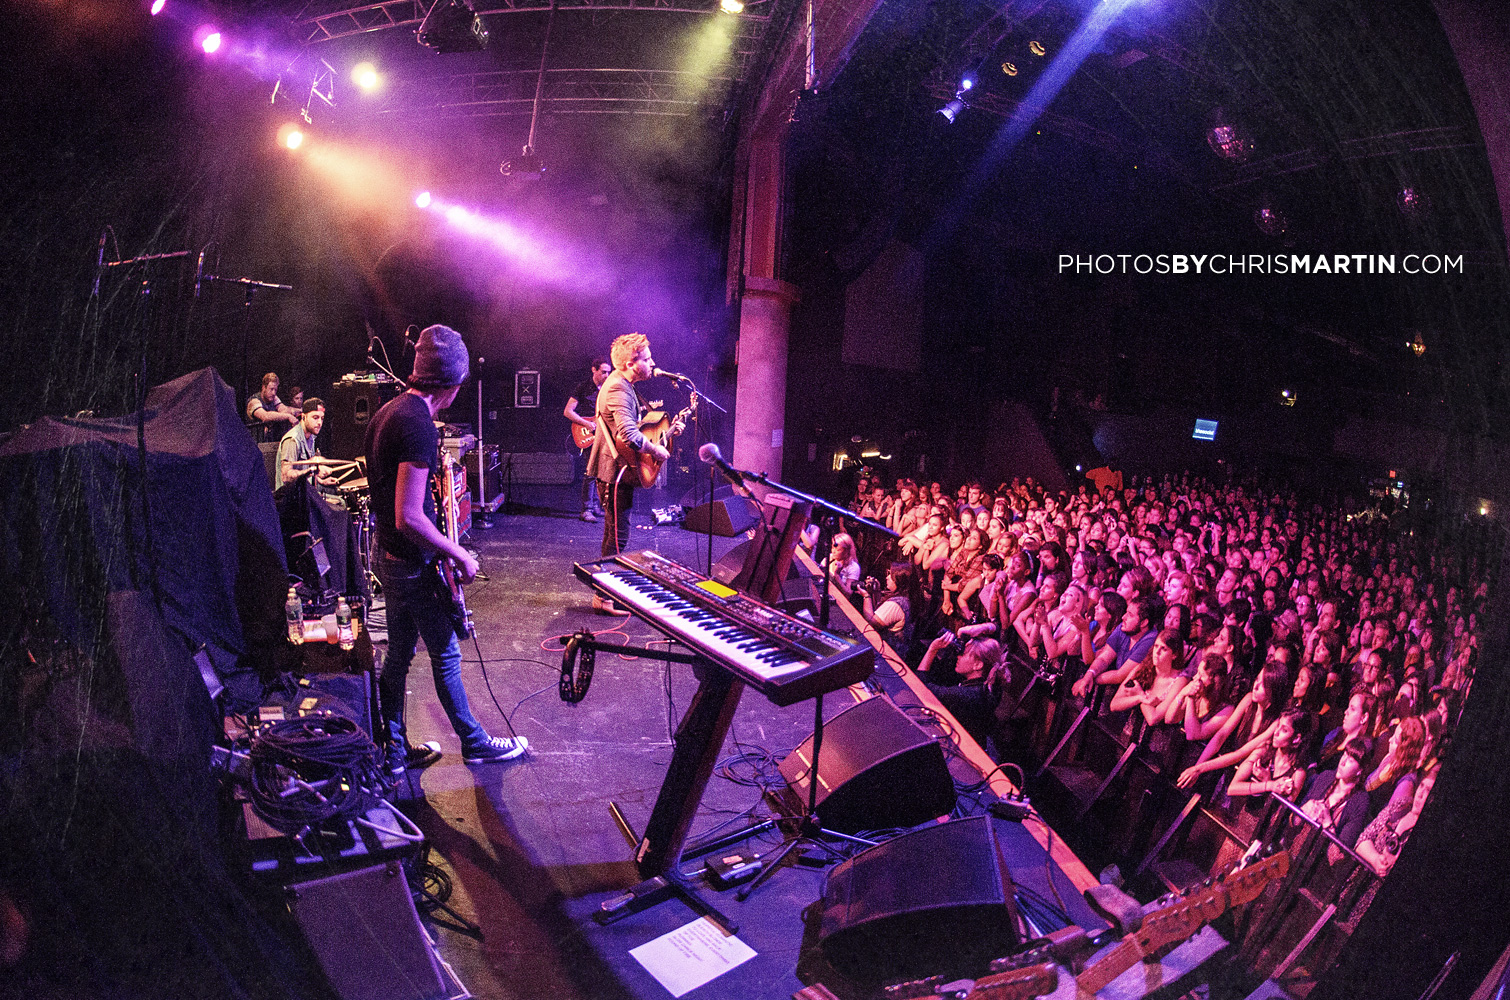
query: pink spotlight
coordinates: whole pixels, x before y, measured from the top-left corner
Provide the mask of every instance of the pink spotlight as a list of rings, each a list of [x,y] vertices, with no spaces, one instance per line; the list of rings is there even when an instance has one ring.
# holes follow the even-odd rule
[[[150,16],[156,16],[162,12],[166,4],[166,0],[153,0],[153,1],[150,7]]]
[[[431,204],[433,199],[429,191],[422,191],[416,196],[415,201],[416,206],[421,209],[428,208]]]
[[[204,37],[200,43],[204,52],[208,54],[213,54],[221,47],[223,39],[221,33],[217,30],[211,29]]]

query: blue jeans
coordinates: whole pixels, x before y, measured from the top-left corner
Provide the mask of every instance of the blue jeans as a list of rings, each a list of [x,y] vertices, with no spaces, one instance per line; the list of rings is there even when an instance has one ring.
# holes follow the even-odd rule
[[[446,604],[430,579],[433,569],[379,552],[374,567],[384,590],[388,631],[388,648],[379,679],[380,706],[390,741],[406,747],[404,716],[406,679],[419,639],[423,638],[430,660],[438,698],[465,750],[475,749],[487,739],[487,733],[472,714],[461,677],[461,651]]]

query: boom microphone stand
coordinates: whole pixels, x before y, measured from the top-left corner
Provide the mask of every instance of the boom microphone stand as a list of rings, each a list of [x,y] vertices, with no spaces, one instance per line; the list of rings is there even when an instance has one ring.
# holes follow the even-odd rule
[[[739,891],[736,898],[742,901],[768,880],[786,857],[801,843],[819,843],[821,838],[839,839],[866,846],[875,846],[875,842],[823,827],[817,816],[817,789],[820,779],[819,763],[824,731],[823,695],[815,696],[815,713],[811,763],[808,770],[806,808],[791,836],[750,883]],[[811,504],[814,509],[824,511],[819,523],[819,551],[826,551],[823,584],[819,605],[819,628],[827,632],[831,607],[830,591],[833,578],[831,547],[834,528],[845,520],[851,520],[896,539],[897,533],[874,521],[861,517],[824,499],[788,487],[761,474],[753,474],[724,465],[721,470],[732,478],[758,482],[770,489]]]

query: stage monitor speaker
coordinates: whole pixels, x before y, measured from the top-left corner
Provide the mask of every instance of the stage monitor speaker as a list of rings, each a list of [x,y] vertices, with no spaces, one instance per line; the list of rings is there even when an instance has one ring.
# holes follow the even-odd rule
[[[876,696],[863,701],[826,720],[820,753],[816,811],[822,826],[845,833],[913,826],[952,812],[956,801],[955,788],[940,744],[885,696]],[[779,771],[788,784],[782,797],[795,812],[807,808],[813,741],[811,736],[779,764]]]
[[[417,915],[402,868],[396,861],[391,863],[294,885],[289,888],[291,910],[336,994],[345,1000],[438,1000],[451,994],[448,983]]]
[[[717,492],[711,502],[684,508],[683,528],[698,533],[709,533],[711,523],[711,534],[721,537],[733,537],[742,534],[758,523],[759,517],[754,504],[745,498],[735,495],[730,491],[726,496],[719,496]]]
[[[353,459],[363,454],[366,429],[372,417],[383,404],[396,397],[404,389],[400,383],[339,382],[332,385],[322,397],[327,408],[320,449],[326,457],[345,460]]]
[[[868,849],[836,866],[826,879],[818,938],[824,955],[835,968],[859,982],[942,973],[946,975],[978,975],[992,959],[1009,954],[1021,942],[1012,880],[993,817],[981,816],[922,827]]]

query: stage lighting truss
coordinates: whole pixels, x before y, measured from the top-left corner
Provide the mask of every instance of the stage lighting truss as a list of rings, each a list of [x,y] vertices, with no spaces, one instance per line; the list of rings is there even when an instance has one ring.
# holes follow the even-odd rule
[[[542,100],[553,114],[640,114],[687,116],[704,107],[720,105],[734,81],[732,75],[709,77],[680,71],[607,68],[546,70]],[[419,77],[391,81],[385,113],[403,114],[440,112],[472,117],[530,115],[538,73],[535,69],[462,74],[440,77]]]
[[[317,98],[325,107],[334,108],[336,101],[335,82],[338,74],[334,67],[324,60],[301,53],[287,64],[275,83],[270,100],[274,106],[281,100],[296,105],[299,113],[306,124],[313,124],[312,109]],[[307,91],[304,83],[305,79],[309,81]]]
[[[386,2],[353,4],[338,10],[296,19],[294,24],[308,44],[357,34],[394,28],[417,28],[424,20],[433,0],[386,0]],[[719,0],[557,0],[557,11],[613,11],[636,10],[696,14],[723,13]],[[475,14],[488,16],[546,10],[552,6],[550,0],[479,0],[470,7]],[[752,21],[763,25],[768,19],[772,0],[747,0],[744,12],[735,15],[741,22]]]

